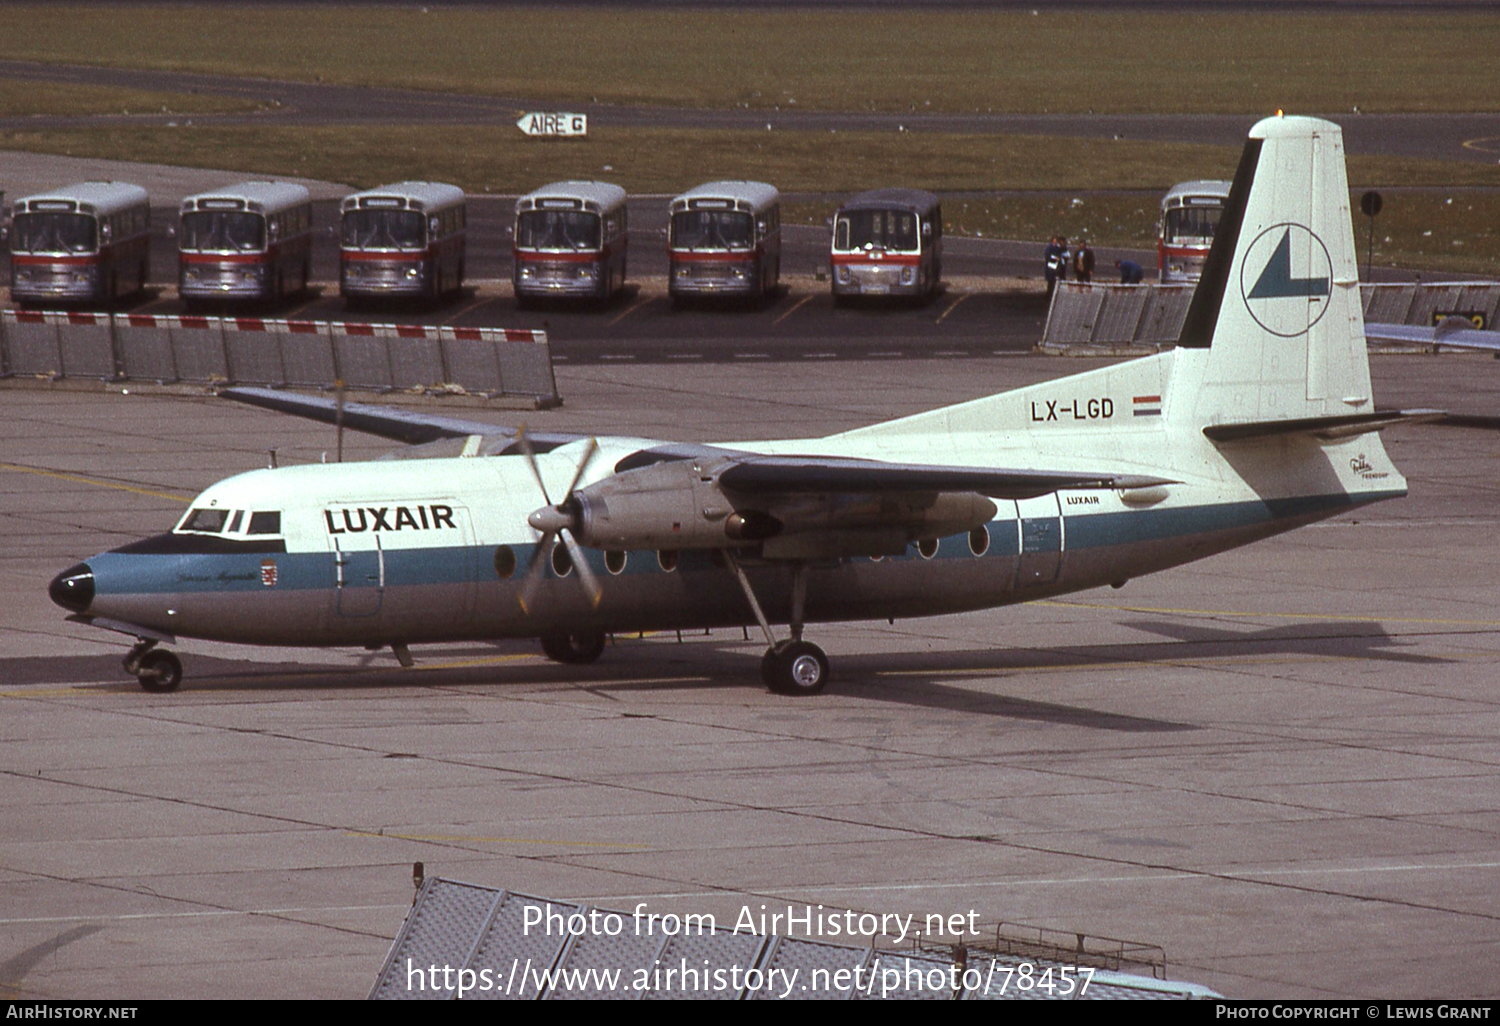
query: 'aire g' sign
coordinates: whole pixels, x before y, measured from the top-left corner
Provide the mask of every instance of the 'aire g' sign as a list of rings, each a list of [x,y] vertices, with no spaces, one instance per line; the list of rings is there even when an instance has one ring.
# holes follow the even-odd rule
[[[587,135],[587,116],[583,114],[546,112],[525,113],[516,124],[526,136],[537,138],[582,137]]]

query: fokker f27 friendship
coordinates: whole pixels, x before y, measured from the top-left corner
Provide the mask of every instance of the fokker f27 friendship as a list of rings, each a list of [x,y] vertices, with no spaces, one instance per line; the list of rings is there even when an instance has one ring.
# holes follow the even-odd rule
[[[1322,120],[1276,116],[1252,128],[1213,249],[1175,349],[1152,356],[822,438],[714,444],[540,434],[365,406],[344,411],[345,424],[414,445],[385,460],[256,470],[210,486],[171,532],[105,552],[56,576],[49,593],[75,620],[137,637],[124,665],[148,691],[172,690],[182,679],[181,661],[162,645],[183,637],[284,646],[388,646],[407,664],[410,644],[536,636],[553,660],[591,662],[612,632],[758,625],[768,641],[761,674],[773,692],[818,693],[830,678],[826,654],[803,637],[806,623],[955,613],[1118,584],[1407,492],[1377,432],[1429,412],[1377,411],[1371,395],[1340,128]],[[239,389],[232,397],[329,421],[331,400]]]

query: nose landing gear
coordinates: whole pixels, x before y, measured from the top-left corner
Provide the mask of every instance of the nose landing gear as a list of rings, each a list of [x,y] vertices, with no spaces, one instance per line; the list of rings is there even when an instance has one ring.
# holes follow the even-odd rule
[[[140,639],[123,660],[122,665],[126,672],[136,676],[141,687],[148,692],[163,693],[176,690],[182,681],[183,671],[181,661],[173,652],[156,648],[157,639]]]

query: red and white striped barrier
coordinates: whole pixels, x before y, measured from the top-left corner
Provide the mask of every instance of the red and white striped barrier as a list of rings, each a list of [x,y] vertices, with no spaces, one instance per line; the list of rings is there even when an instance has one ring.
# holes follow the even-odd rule
[[[0,373],[18,376],[329,387],[338,379],[355,389],[464,391],[489,395],[523,395],[548,403],[558,401],[546,333],[540,330],[189,315],[68,311],[0,310]]]

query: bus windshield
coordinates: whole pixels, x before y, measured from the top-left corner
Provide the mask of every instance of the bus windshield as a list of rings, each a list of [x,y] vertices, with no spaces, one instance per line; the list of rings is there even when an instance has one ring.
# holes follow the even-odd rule
[[[265,220],[261,215],[253,213],[216,211],[198,211],[182,214],[180,246],[182,250],[221,252],[256,252],[265,250]]]
[[[890,251],[917,252],[919,247],[918,215],[910,211],[876,210],[853,210],[841,214],[836,221],[834,248],[840,250],[874,249],[878,248]]]
[[[1167,209],[1165,216],[1164,238],[1168,243],[1187,241],[1200,241],[1204,243],[1211,243],[1223,211],[1219,206],[1191,206],[1187,207]]]
[[[742,212],[715,210],[694,210],[674,213],[671,224],[671,244],[674,248],[715,250],[732,249],[749,249],[753,244],[754,235],[752,214]]]
[[[342,244],[348,248],[379,250],[404,250],[425,248],[424,217],[421,212],[408,210],[364,209],[345,212],[343,219]]]
[[[516,245],[522,248],[549,250],[596,250],[600,248],[600,217],[596,214],[582,211],[532,210],[519,214],[516,235]]]
[[[71,213],[26,213],[14,217],[11,235],[13,253],[75,254],[92,253],[96,248],[96,222],[90,215]]]

